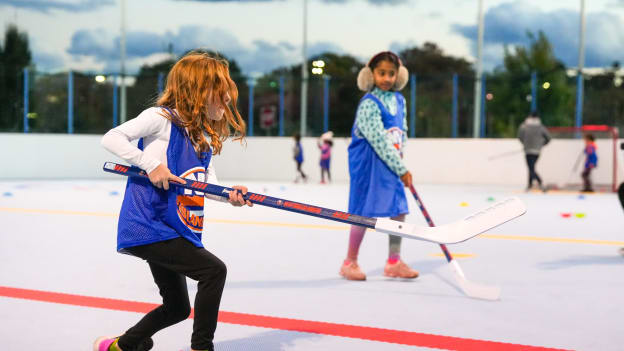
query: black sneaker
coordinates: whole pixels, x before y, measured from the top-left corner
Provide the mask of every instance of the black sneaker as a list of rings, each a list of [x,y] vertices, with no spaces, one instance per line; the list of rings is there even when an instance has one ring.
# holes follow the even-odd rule
[[[154,344],[152,338],[147,338],[142,341],[136,349],[136,351],[148,351],[152,349]]]

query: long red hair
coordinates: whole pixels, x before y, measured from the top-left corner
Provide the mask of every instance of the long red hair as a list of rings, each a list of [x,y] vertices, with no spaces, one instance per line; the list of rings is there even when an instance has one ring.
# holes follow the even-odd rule
[[[212,148],[213,154],[219,154],[223,143],[232,133],[235,140],[242,140],[245,135],[246,125],[237,109],[238,91],[236,85],[229,75],[228,61],[214,57],[206,53],[198,52],[191,52],[180,59],[171,69],[167,77],[165,89],[157,101],[157,106],[163,106],[176,110],[178,116],[170,116],[167,112],[164,116],[177,125],[186,129],[193,144],[199,152]],[[222,120],[211,120],[207,115],[208,107],[211,104],[220,104],[225,110]],[[229,94],[231,100],[226,104],[226,94]],[[209,143],[205,136],[205,132],[211,138]]]

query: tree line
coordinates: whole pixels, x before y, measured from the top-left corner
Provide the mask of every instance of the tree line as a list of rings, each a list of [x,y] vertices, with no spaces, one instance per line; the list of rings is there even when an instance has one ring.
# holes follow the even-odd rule
[[[554,54],[553,46],[543,32],[528,33],[529,45],[505,47],[502,65],[485,74],[485,91],[486,137],[514,137],[518,126],[531,110],[531,76],[536,73],[537,81],[536,105],[544,123],[549,126],[574,126],[576,103],[576,78]],[[458,76],[457,95],[458,133],[460,137],[471,137],[472,130],[475,71],[472,64],[465,59],[446,54],[436,43],[427,42],[422,45],[404,49],[397,53],[407,69],[416,77],[415,123],[413,134],[418,137],[449,137],[451,133],[453,74]],[[29,68],[31,72],[36,72],[26,33],[11,24],[5,32],[4,42],[0,49],[0,131],[23,131],[23,68]],[[366,64],[352,55],[326,52],[310,58],[308,65],[317,60],[325,61],[324,74],[330,76],[329,113],[329,129],[339,136],[349,136],[358,102],[364,94],[357,89],[355,82],[358,72]],[[47,74],[31,73],[29,95],[29,124],[32,131],[64,133],[67,129],[67,73]],[[74,72],[74,97],[75,131],[81,133],[103,133],[112,126],[114,92],[111,82],[95,83],[94,74]],[[624,127],[624,98],[622,80],[616,74],[620,63],[615,62],[600,74],[585,77],[583,120],[584,124],[604,124]],[[253,87],[253,112],[256,117],[263,106],[278,106],[280,82],[284,84],[284,115],[285,135],[291,135],[299,130],[300,115],[301,64],[277,68],[255,79]],[[159,76],[165,76],[175,60],[170,58],[154,64],[142,66],[136,75],[134,84],[127,88],[128,118],[132,118],[156,101],[158,94]],[[319,135],[323,130],[323,77],[311,75],[308,84],[308,129],[311,135]],[[235,57],[224,57],[229,61],[231,74],[239,89],[238,108],[245,119],[249,118],[249,78],[243,74]],[[275,135],[278,129],[261,129],[254,117],[254,135]],[[411,88],[409,83],[402,92],[407,101],[408,118],[412,109]]]

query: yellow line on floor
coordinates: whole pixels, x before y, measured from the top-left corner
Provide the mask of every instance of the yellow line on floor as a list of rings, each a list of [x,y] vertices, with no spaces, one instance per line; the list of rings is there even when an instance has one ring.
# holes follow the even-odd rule
[[[0,207],[0,211],[8,212],[21,213],[51,214],[55,215],[57,214],[68,215],[92,216],[105,217],[116,217],[119,215],[114,213],[81,211],[65,210],[34,209],[18,208],[10,208]]]
[[[585,239],[565,238],[549,237],[522,236],[513,235],[483,234],[479,236],[482,238],[497,239],[508,240],[531,241],[553,242],[568,243],[593,244],[601,245],[624,246],[624,241],[613,241],[605,240]]]
[[[453,259],[468,258],[474,257],[477,255],[473,254],[457,253],[451,252]],[[432,253],[428,255],[430,256],[437,257],[444,257],[446,256],[442,253]]]
[[[512,235],[490,234],[481,234],[479,238],[506,240],[527,241],[555,242],[560,243],[593,244],[597,245],[624,246],[624,241],[614,241],[606,240],[586,239],[547,237]],[[347,231],[350,227],[346,225],[331,225],[309,224],[261,221],[253,221],[209,218],[205,218],[205,222],[212,223],[220,223],[246,225],[252,225],[272,227],[281,227],[332,230]],[[15,208],[0,207],[0,212],[25,213],[51,214],[54,215],[73,215],[86,216],[109,217],[118,217],[118,213],[80,211],[39,209]]]

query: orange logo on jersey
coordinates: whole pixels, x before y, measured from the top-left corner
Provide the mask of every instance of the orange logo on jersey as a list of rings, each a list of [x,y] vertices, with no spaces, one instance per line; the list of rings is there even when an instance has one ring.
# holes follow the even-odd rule
[[[188,229],[197,234],[201,234],[203,228],[204,212],[203,214],[204,202],[204,195],[203,193],[188,189],[184,189],[182,194],[177,195],[176,202],[177,213],[180,220]],[[194,167],[180,175],[181,178],[188,179],[195,182],[205,182],[205,169],[201,167]]]

